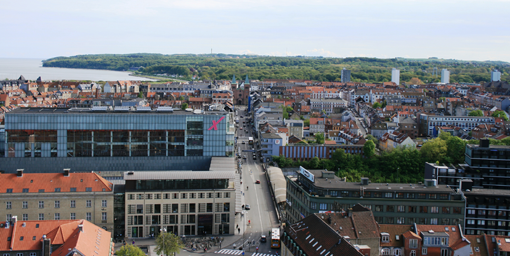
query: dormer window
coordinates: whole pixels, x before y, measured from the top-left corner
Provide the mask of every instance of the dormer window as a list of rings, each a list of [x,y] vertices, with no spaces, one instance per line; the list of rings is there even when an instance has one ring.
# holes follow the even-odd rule
[[[381,233],[381,242],[384,243],[388,243],[390,242],[389,233]]]

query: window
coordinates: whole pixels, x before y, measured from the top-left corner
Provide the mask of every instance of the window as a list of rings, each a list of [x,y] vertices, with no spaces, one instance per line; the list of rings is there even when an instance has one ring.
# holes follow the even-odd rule
[[[420,206],[420,213],[428,213],[428,207],[426,206]]]
[[[311,202],[310,204],[310,208],[313,209],[317,209],[317,204],[315,202]]]
[[[75,213],[71,213],[70,215],[70,219],[73,220],[77,219],[76,218],[76,217]]]
[[[71,200],[70,206],[71,208],[75,208],[76,207],[76,203],[75,200]]]
[[[327,204],[325,203],[321,203],[320,206],[320,210],[327,210]]]
[[[60,201],[56,201],[54,202],[55,208],[60,208]]]
[[[40,193],[44,193],[46,191],[43,189],[39,189],[38,192]]]
[[[427,255],[427,248],[422,248],[422,255]]]
[[[227,198],[230,198],[230,192],[225,192],[225,196],[223,197]]]
[[[388,198],[392,198],[393,197],[393,193],[385,193],[385,196],[383,197]]]
[[[437,225],[438,223],[438,219],[436,218],[431,218],[431,223],[429,224],[433,225]]]
[[[77,192],[76,187],[71,187],[70,190],[70,192],[76,192],[76,190]]]
[[[22,217],[23,222],[24,221],[28,221],[28,214],[23,214]]]
[[[87,200],[86,203],[86,207],[89,208],[91,207],[91,200]]]
[[[107,200],[102,200],[102,207],[107,207]]]
[[[416,239],[410,239],[409,242],[409,247],[412,248],[417,248],[418,246],[418,240]]]
[[[22,193],[29,193],[29,188],[23,188]]]
[[[56,188],[55,187],[54,192],[61,192],[61,188]]]
[[[54,216],[55,221],[56,220],[60,220],[60,213],[55,213]]]
[[[32,252],[28,255],[31,256],[35,256],[38,254],[34,252]],[[34,235],[33,240],[36,240]]]
[[[431,206],[433,207],[430,207],[430,212],[433,213],[439,213],[439,207],[435,206]]]
[[[12,193],[13,191],[13,189],[8,189],[7,188],[6,193]]]
[[[187,193],[181,193],[181,199],[186,199],[187,197]]]
[[[410,256],[416,256],[416,252],[417,251],[413,250],[410,252]]]
[[[441,249],[441,256],[449,256],[448,249]]]
[[[12,209],[12,205],[11,202],[6,202],[6,209]]]
[[[401,205],[399,206],[397,206],[397,212],[405,212],[405,206]]]
[[[27,201],[23,201],[22,203],[22,207],[23,209],[27,209],[28,207],[28,202]]]
[[[92,213],[88,212],[86,214],[86,219],[87,221],[91,221],[91,214]]]
[[[40,220],[44,220],[44,214],[43,213],[39,213],[38,219]]]
[[[405,218],[403,217],[397,217],[396,220],[397,220],[397,224],[405,224]]]
[[[86,187],[86,192],[92,192],[92,188],[90,187]]]
[[[42,209],[44,208],[44,201],[39,201],[39,208]]]
[[[416,213],[416,211],[417,207],[415,206],[409,206],[408,208],[408,212],[411,213]]]
[[[381,241],[384,243],[389,243],[389,235],[382,235],[381,237]]]
[[[386,212],[394,212],[394,206],[392,205],[387,205],[386,208]]]
[[[102,221],[103,223],[107,221],[107,212],[102,212]]]

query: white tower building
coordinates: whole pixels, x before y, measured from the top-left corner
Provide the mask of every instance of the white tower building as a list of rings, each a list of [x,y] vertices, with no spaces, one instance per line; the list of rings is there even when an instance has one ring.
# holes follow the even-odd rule
[[[399,70],[395,68],[393,68],[392,71],[392,76],[391,81],[397,84],[398,86],[400,83],[400,70]]]

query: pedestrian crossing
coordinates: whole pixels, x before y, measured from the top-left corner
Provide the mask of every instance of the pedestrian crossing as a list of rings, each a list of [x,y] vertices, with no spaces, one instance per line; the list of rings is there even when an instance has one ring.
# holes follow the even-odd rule
[[[243,250],[227,249],[222,249],[218,251],[215,251],[216,254],[237,255],[241,255],[243,254]],[[258,253],[245,252],[244,256],[245,255],[256,256],[277,256],[276,254]]]
[[[219,254],[236,255],[240,255],[244,252],[242,250],[228,249],[222,249],[218,251],[215,251],[215,253]]]

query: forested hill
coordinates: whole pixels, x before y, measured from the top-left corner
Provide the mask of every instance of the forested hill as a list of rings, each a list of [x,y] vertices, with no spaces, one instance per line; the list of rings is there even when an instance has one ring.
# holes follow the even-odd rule
[[[197,76],[201,79],[219,79],[230,80],[234,74],[239,78],[249,75],[250,79],[262,80],[267,79],[300,79],[322,81],[340,81],[342,67],[351,70],[351,80],[357,82],[383,82],[391,80],[391,69],[395,67],[401,71],[401,81],[405,82],[417,78],[424,82],[439,82],[441,69],[446,68],[450,71],[450,82],[477,82],[490,81],[490,70],[495,69],[502,71],[502,80],[510,80],[510,63],[498,61],[487,61],[483,62],[433,58],[427,59],[411,59],[401,58],[385,59],[353,57],[349,58],[295,57],[281,57],[246,55],[212,54],[197,55],[193,54],[168,55],[158,54],[138,53],[136,54],[114,54],[82,55],[67,57],[57,57],[43,61],[43,67],[81,68],[90,69],[102,69],[123,71],[135,68],[141,68],[135,73],[146,74],[178,74],[189,80],[193,76]],[[437,76],[433,75],[434,67],[437,67]]]

